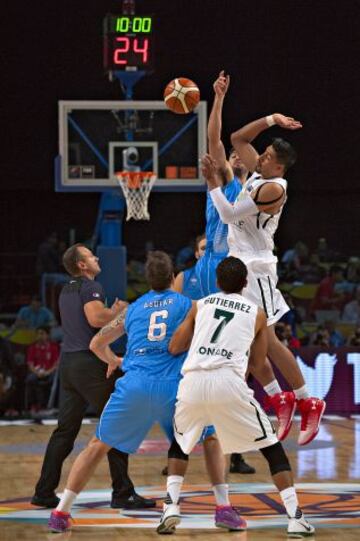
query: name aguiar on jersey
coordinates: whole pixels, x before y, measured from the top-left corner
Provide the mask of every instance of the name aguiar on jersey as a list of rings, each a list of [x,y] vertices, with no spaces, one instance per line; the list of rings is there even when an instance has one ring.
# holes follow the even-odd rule
[[[171,305],[174,303],[174,299],[172,298],[166,298],[162,300],[146,301],[143,306],[145,308],[160,308]]]

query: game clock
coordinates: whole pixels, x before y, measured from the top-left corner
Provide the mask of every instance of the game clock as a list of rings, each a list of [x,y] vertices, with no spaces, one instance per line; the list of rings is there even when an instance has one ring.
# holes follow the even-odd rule
[[[153,70],[153,15],[142,16],[130,15],[116,15],[108,14],[104,20],[104,67],[108,71],[122,70],[132,68],[136,68],[140,70],[149,71]]]

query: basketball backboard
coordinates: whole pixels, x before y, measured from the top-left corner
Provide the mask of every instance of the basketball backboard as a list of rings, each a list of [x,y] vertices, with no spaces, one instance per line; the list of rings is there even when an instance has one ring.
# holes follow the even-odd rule
[[[59,101],[59,154],[55,161],[55,191],[101,191],[111,188],[118,188],[115,173],[124,169],[134,170],[153,171],[157,177],[153,191],[200,191],[205,189],[204,181],[199,172],[199,161],[206,151],[206,137],[207,113],[206,102],[201,102],[193,113],[181,115],[169,111],[163,101]]]

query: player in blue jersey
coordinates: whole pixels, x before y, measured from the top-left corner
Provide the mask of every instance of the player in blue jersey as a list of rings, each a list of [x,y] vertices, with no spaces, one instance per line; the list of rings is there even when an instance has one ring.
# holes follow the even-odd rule
[[[202,293],[199,286],[199,279],[196,272],[196,265],[195,265],[178,273],[175,279],[174,283],[173,290],[186,296],[193,300],[197,300],[202,297]],[[206,238],[204,234],[196,237],[195,242],[195,249],[194,254],[196,259],[199,260],[204,255],[206,247]]]
[[[64,532],[71,528],[70,508],[77,495],[84,487],[100,461],[111,448],[120,449],[128,453],[135,453],[147,433],[156,421],[160,424],[171,444],[168,455],[169,463],[168,492],[174,496],[173,484],[185,473],[188,457],[184,455],[174,439],[173,422],[177,390],[185,354],[172,356],[168,351],[169,342],[174,332],[186,316],[192,305],[191,300],[170,289],[174,278],[172,262],[168,255],[162,252],[150,252],[146,265],[146,276],[152,289],[136,301],[124,312],[98,332],[90,343],[90,349],[101,359],[108,364],[108,377],[119,365],[126,374],[117,380],[115,389],[103,411],[94,437],[77,458],[71,470],[60,503],[50,516],[49,527],[52,532]],[[205,455],[211,454],[209,461],[213,463],[212,467],[214,484],[223,471],[224,463],[221,449],[218,440],[209,432]],[[125,331],[128,336],[127,350],[124,359],[117,357],[108,345],[121,336]]]
[[[215,94],[214,101],[208,124],[209,153],[214,157],[220,169],[224,184],[223,188],[224,194],[228,201],[234,202],[239,194],[248,174],[249,173],[233,148],[227,161],[224,145],[221,140],[222,112],[224,99],[229,86],[230,78],[221,71],[213,86]],[[216,284],[216,266],[227,256],[228,250],[227,240],[228,226],[222,222],[210,196],[207,191],[206,214],[206,249],[203,257],[196,263],[196,273],[198,278],[202,298],[219,290]]]

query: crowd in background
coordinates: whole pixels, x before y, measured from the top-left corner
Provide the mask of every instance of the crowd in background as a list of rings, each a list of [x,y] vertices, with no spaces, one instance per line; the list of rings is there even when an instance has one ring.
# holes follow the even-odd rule
[[[305,243],[300,241],[279,257],[279,285],[291,310],[276,325],[276,332],[280,340],[293,351],[306,345],[324,348],[347,346],[360,347],[360,258],[356,256],[346,257],[330,248],[324,238],[320,238],[315,250],[311,251]],[[22,415],[35,416],[56,401],[57,384],[56,376],[61,344],[62,333],[56,314],[43,304],[39,294],[41,286],[39,281],[39,291],[34,294],[27,305],[20,306],[12,324],[8,326],[2,325],[0,336],[0,415],[12,418]],[[52,233],[39,245],[36,262],[36,275],[40,277],[45,274],[64,277],[61,258],[67,246],[57,238],[56,233]],[[133,301],[146,290],[142,261],[131,260],[128,265],[128,300]],[[178,272],[195,264],[193,243],[190,243],[174,254],[176,268]]]

